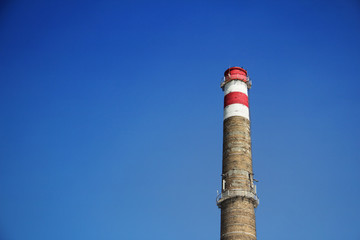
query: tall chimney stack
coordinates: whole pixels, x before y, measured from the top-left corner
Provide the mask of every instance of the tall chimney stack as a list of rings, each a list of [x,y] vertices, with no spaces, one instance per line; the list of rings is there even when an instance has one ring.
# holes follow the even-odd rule
[[[217,198],[217,204],[221,211],[221,240],[256,240],[256,232],[255,213],[254,209],[258,206],[259,200],[256,194],[256,187],[254,183],[252,164],[250,124],[248,92],[251,86],[251,82],[248,77],[246,70],[240,67],[231,67],[225,71],[223,81],[220,86],[224,92],[224,110],[223,133],[223,155],[221,192]]]

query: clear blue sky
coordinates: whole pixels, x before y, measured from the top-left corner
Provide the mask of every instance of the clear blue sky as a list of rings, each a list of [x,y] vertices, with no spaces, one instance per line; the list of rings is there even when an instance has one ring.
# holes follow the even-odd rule
[[[258,187],[260,205],[256,211],[258,240],[360,239],[360,139],[360,4],[358,0],[316,1],[234,1],[36,1],[8,0],[0,3],[0,240],[92,240],[197,239],[220,240],[220,212],[215,203],[216,191],[220,186],[222,151],[222,128],[223,94],[219,86],[225,68],[236,65],[245,67],[253,81],[250,97],[255,178],[259,180]]]

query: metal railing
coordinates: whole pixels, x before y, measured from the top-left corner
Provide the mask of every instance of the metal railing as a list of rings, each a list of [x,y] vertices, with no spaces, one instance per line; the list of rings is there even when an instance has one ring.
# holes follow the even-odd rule
[[[220,82],[220,86],[222,89],[225,85],[227,83],[233,80],[239,80],[245,82],[247,85],[248,89],[250,89],[252,85],[252,82],[248,76],[240,75],[234,75],[236,76],[226,77],[222,77]]]

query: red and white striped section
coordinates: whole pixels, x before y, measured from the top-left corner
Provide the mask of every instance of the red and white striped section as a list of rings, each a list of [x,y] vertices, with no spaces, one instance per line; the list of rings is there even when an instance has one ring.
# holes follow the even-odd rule
[[[233,80],[228,82],[227,82],[224,87],[224,120],[230,117],[236,116],[240,116],[245,118],[249,120],[249,112],[248,93],[248,89],[247,85],[244,81],[238,80]]]

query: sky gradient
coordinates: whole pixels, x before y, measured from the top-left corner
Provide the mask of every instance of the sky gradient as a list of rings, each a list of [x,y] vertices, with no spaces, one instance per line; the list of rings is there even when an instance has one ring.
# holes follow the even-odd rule
[[[360,239],[359,217],[360,179],[360,76],[360,2],[356,0],[328,1],[234,1],[31,1],[2,1],[0,8],[0,240],[85,240],[199,239],[220,240],[220,213],[215,201],[221,182],[223,99],[220,83],[223,72],[230,66],[241,66],[247,69],[253,85],[249,95],[252,136],[253,164],[260,204],[256,211],[258,240]]]

